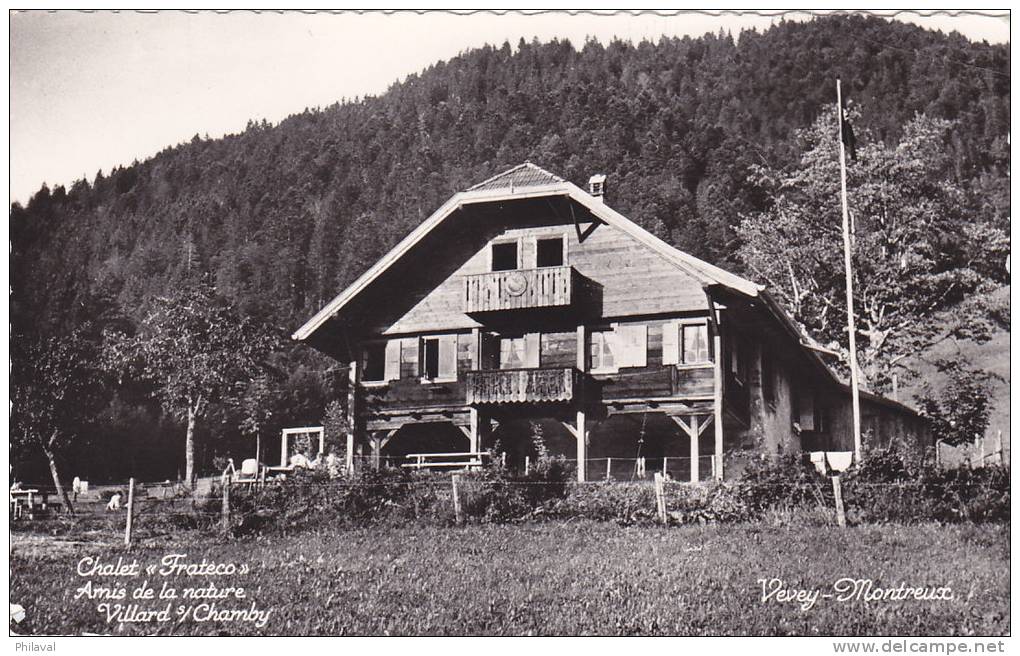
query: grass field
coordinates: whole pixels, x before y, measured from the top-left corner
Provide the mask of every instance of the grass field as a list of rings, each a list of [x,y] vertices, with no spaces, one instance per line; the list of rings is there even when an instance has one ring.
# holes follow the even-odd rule
[[[549,523],[508,526],[430,527],[424,526],[378,527],[232,541],[182,536],[174,540],[132,548],[59,543],[47,537],[15,533],[11,565],[11,602],[24,606],[27,618],[11,630],[20,633],[343,635],[469,634],[732,635],[927,635],[956,634],[1001,635],[1009,632],[1009,526],[896,526],[837,528],[781,528],[759,525],[624,528],[609,523]],[[164,581],[175,588],[244,586],[246,599],[216,600],[217,608],[271,610],[263,627],[257,626],[258,617],[206,620],[207,608],[182,620],[108,623],[99,599],[75,599],[76,589],[87,584],[136,589],[145,578],[158,594]],[[951,586],[953,600],[847,601],[820,598],[810,610],[773,598],[763,603],[760,579],[776,577],[790,587],[833,592],[833,582],[842,577],[872,579],[876,587]],[[143,570],[170,553],[187,553],[187,561],[247,564],[251,571],[231,575],[162,577]],[[86,555],[108,563],[137,559],[143,569],[137,577],[79,576],[75,570]],[[153,611],[174,603],[155,600],[133,602]],[[180,602],[194,607],[209,600]]]

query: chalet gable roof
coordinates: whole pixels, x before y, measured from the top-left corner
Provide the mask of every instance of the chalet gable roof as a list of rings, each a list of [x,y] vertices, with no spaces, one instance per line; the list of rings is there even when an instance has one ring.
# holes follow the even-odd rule
[[[569,198],[588,210],[597,219],[626,233],[696,279],[704,286],[722,285],[750,297],[757,297],[765,291],[764,287],[694,257],[671,246],[577,186],[529,162],[525,162],[454,195],[348,287],[293,333],[292,338],[301,341],[306,340],[327,321],[338,313],[385,271],[407,253],[420,241],[454,212],[469,205],[547,196],[559,196]]]

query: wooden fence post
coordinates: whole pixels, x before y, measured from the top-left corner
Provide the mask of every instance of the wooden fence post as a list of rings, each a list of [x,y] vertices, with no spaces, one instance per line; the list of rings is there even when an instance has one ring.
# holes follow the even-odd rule
[[[529,475],[530,471],[530,456],[525,455],[525,468],[524,470],[525,476]]]
[[[837,518],[837,523],[839,527],[845,527],[846,523],[844,505],[842,496],[841,481],[839,474],[832,476],[832,482],[834,494]]]
[[[222,495],[221,518],[221,529],[224,535],[229,534],[230,528],[230,479],[225,473],[222,479]]]
[[[611,479],[612,475],[611,470],[612,462],[612,458],[608,456],[607,460],[606,469],[606,478],[607,480]]]
[[[659,521],[664,524],[666,523],[666,514],[664,494],[664,476],[660,473],[656,473],[654,476],[654,481],[656,500],[656,508]]]
[[[459,488],[460,474],[453,474],[451,478],[452,482],[452,497],[456,524],[460,524],[462,519],[461,512],[461,508],[459,494]]]
[[[125,534],[124,541],[126,546],[130,546],[132,539],[134,500],[134,488],[135,480],[133,477],[129,479],[127,507],[127,515],[125,527]]]

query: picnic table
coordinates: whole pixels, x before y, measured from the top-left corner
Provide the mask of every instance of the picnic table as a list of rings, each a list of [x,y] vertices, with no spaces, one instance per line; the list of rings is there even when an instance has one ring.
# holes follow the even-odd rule
[[[404,458],[412,462],[404,463],[401,467],[415,470],[428,469],[457,468],[469,470],[473,468],[481,467],[484,463],[484,458],[491,455],[487,452],[446,452],[444,453],[423,453],[407,454]]]

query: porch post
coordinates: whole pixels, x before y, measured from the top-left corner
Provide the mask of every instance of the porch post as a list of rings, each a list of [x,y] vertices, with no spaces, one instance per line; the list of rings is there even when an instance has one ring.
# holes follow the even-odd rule
[[[724,448],[723,425],[723,389],[722,358],[721,338],[717,324],[713,340],[714,356],[714,397],[713,401],[714,419],[714,465],[713,469],[715,480],[723,480],[723,462]]]
[[[691,418],[690,445],[690,479],[692,483],[697,483],[700,479],[699,446],[700,429],[699,422],[699,417],[693,414]]]
[[[372,449],[373,467],[377,470],[381,468],[381,456],[382,442],[381,438],[374,434],[370,439],[370,443]]]
[[[346,466],[348,472],[353,473],[354,469],[354,448],[356,441],[356,433],[358,420],[357,415],[356,401],[357,397],[357,390],[360,380],[360,368],[358,364],[358,359],[355,355],[349,364],[348,379],[347,417],[348,421],[348,432],[346,442]]]
[[[469,451],[476,454],[480,449],[480,431],[481,429],[479,413],[476,408],[470,408],[469,413],[470,420],[469,443]]]
[[[585,482],[586,478],[586,454],[587,438],[586,419],[584,410],[578,409],[576,417],[576,425],[577,431],[575,436],[577,441],[577,478],[579,482]]]

